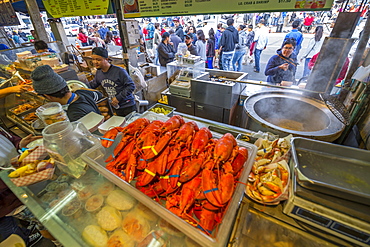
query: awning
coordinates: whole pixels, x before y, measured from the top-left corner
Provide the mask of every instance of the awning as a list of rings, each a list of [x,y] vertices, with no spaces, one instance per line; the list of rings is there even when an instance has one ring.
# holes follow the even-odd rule
[[[12,5],[14,9],[16,12],[20,12],[28,14],[27,8],[25,2],[26,1],[19,1],[12,3]],[[37,4],[41,13],[41,11],[46,11],[44,6],[42,0],[36,0]]]
[[[28,14],[27,8],[25,2],[25,1],[20,0],[22,1],[14,1],[12,4],[13,7],[16,12],[20,12],[23,13]],[[43,0],[36,0],[37,4],[39,8],[40,12],[45,11],[47,11],[46,10],[42,1]],[[107,13],[107,14],[111,14],[115,13],[114,10],[114,3],[111,1],[109,1],[109,7]]]

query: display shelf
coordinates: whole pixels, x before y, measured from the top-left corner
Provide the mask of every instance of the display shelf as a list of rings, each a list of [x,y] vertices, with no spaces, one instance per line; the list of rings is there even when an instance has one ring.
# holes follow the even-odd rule
[[[184,242],[192,246],[197,246],[191,239],[187,238],[184,234],[159,217],[150,209],[114,185],[93,169],[89,168],[80,179],[75,179],[59,172],[52,180],[44,181],[30,186],[16,187],[8,177],[8,171],[0,171],[0,177],[20,200],[26,205],[35,216],[63,246],[84,247],[90,246],[106,246],[108,242],[118,234],[122,237],[116,239],[123,241],[124,246],[133,246],[137,245],[146,246],[151,242],[160,246],[171,243]],[[87,229],[100,227],[100,234],[86,235]],[[95,244],[98,240],[103,241],[102,245]]]
[[[27,122],[21,118],[26,114],[35,111],[38,106],[43,105],[46,101],[46,99],[36,94],[31,92],[20,94],[12,94],[7,96],[4,101],[5,101],[3,107],[4,111],[0,114],[7,118],[11,122],[16,125],[25,132],[29,134],[37,134],[31,125],[33,121]],[[18,114],[14,114],[11,110],[20,105],[24,104],[30,102],[34,102],[36,103],[34,107],[26,111],[22,112]]]
[[[49,231],[53,236],[65,246],[69,246],[82,247],[86,246],[85,242],[82,239],[70,226],[69,223],[57,216],[58,210],[57,208],[51,209],[46,207],[41,201],[38,197],[38,194],[42,193],[42,189],[45,188],[49,181],[40,182],[40,183],[26,187],[18,187],[13,184],[8,177],[8,171],[0,171],[0,177],[5,183],[13,192],[28,208],[34,215]]]

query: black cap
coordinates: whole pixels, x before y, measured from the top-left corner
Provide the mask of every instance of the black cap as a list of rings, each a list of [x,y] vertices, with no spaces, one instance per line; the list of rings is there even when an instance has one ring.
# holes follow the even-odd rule
[[[102,56],[100,57],[108,58],[108,52],[105,48],[101,47],[94,47],[92,50],[92,54],[95,55]]]
[[[170,35],[168,32],[164,32],[162,35],[162,39],[164,39],[171,36]]]

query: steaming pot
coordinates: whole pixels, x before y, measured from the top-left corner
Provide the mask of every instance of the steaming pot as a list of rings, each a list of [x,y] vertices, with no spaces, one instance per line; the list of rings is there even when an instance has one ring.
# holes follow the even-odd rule
[[[293,93],[277,92],[263,92],[252,95],[244,101],[244,108],[248,116],[246,128],[255,131],[268,131],[283,136],[290,134],[319,140],[331,142],[338,138],[345,127],[326,106],[324,102],[298,94]]]

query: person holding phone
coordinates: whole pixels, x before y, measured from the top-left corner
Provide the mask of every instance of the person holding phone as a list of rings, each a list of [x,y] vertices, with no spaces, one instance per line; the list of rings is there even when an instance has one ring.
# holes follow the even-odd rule
[[[286,81],[295,82],[295,76],[297,64],[297,58],[294,52],[293,52],[296,45],[295,39],[288,39],[284,41],[284,42],[281,48],[277,50],[277,54],[271,57],[266,65],[265,74],[267,77],[267,81],[269,84],[280,85],[281,81]]]

